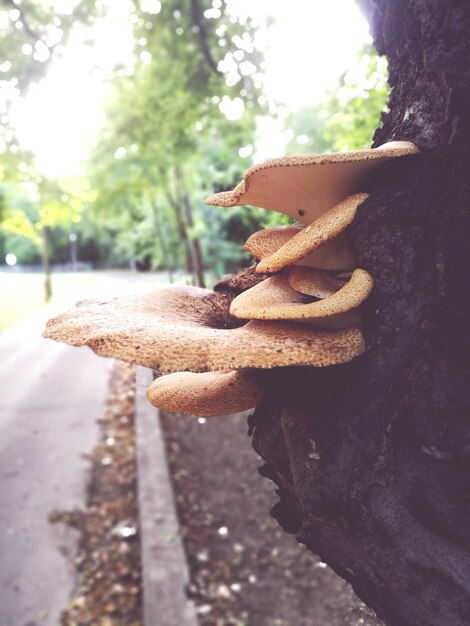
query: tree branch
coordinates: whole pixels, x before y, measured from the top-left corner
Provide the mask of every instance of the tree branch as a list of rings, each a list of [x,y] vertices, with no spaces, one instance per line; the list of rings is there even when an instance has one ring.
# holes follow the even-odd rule
[[[213,58],[208,42],[208,38],[203,16],[200,8],[199,0],[191,0],[191,14],[193,23],[197,28],[197,34],[200,47],[207,64],[211,70],[218,74],[220,74],[217,68],[217,64]]]
[[[16,10],[19,12],[21,21],[23,25],[24,30],[35,42],[39,41],[43,41],[41,37],[30,27],[28,19],[26,17],[25,13],[20,4],[16,4],[13,0],[2,0],[3,4],[6,6]]]

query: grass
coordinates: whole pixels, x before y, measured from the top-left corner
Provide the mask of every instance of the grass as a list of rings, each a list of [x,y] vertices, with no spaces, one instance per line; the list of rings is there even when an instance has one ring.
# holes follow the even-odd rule
[[[42,273],[0,272],[0,331],[19,322],[30,314],[35,312],[46,306],[44,298],[44,278]],[[84,273],[58,273],[52,275],[52,285],[53,295],[51,303],[64,303],[82,295],[93,286],[97,279],[97,275],[90,272]]]

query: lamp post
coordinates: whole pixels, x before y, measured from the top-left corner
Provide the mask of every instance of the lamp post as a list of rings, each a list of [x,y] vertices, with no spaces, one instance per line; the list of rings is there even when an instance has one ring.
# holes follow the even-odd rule
[[[76,270],[77,272],[77,235],[74,233],[70,233],[69,236],[70,248],[71,270],[75,272]]]

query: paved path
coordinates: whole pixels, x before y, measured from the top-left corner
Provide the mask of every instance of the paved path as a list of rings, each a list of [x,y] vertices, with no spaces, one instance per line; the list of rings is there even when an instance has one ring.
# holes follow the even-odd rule
[[[48,514],[53,509],[67,509],[83,505],[88,465],[81,455],[92,450],[98,436],[96,420],[103,411],[112,361],[98,358],[87,348],[73,348],[42,339],[40,334],[51,311],[41,313],[0,334],[0,626],[58,626],[60,611],[65,605],[74,584],[74,573],[70,557],[75,554],[77,534],[61,524],[48,524]]]

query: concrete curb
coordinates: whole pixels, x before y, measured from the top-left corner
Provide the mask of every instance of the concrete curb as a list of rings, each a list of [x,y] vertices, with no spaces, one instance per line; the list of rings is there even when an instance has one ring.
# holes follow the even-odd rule
[[[193,603],[187,599],[185,591],[189,583],[189,572],[181,538],[170,476],[167,464],[165,448],[158,411],[152,407],[146,398],[145,389],[153,380],[151,370],[141,367],[136,367],[136,431],[139,509],[143,583],[143,613],[145,626],[197,626],[198,622]]]

